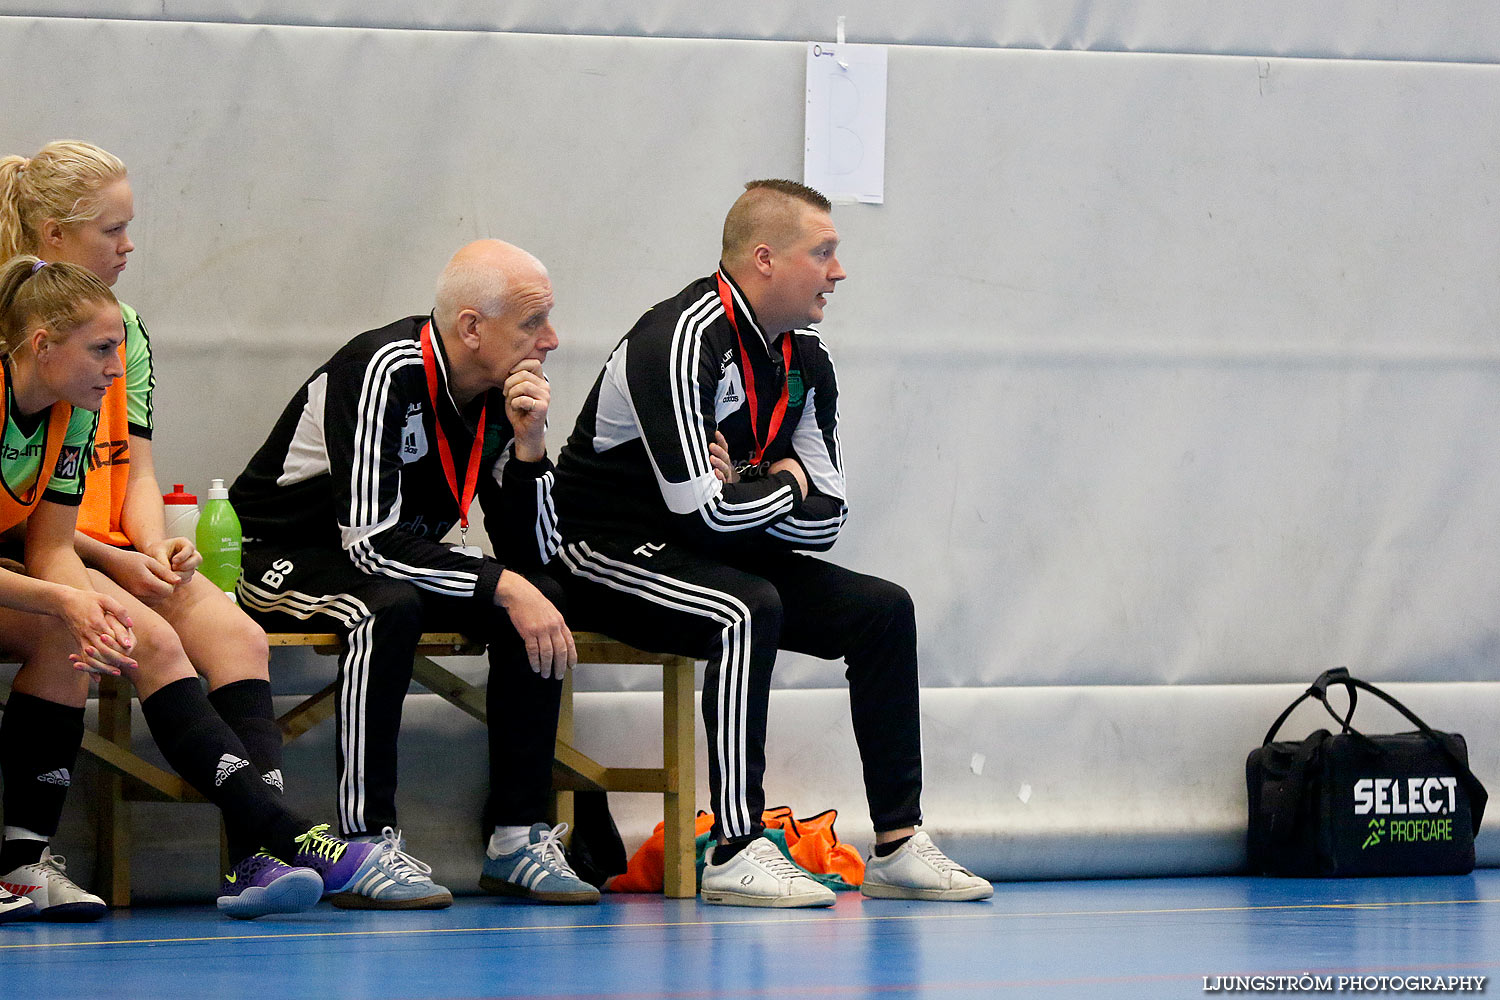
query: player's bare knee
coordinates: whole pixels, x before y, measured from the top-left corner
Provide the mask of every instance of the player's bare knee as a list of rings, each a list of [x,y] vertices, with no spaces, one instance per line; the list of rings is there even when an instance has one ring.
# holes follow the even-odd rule
[[[132,616],[132,629],[135,641],[128,654],[138,662],[143,670],[149,666],[153,671],[166,669],[175,672],[177,665],[187,663],[187,657],[180,638],[175,630],[164,618],[152,611],[136,611]]]
[[[234,647],[237,659],[248,667],[253,667],[257,676],[268,676],[269,644],[265,631],[244,613],[238,609],[226,633],[226,642]]]

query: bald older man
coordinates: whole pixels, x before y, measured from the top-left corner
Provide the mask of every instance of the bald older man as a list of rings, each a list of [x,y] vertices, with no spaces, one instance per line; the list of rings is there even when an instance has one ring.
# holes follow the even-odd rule
[[[573,874],[545,817],[562,679],[577,658],[555,583],[539,571],[559,545],[543,434],[550,396],[541,365],[559,341],[550,319],[554,298],[546,269],[532,254],[500,241],[482,240],[458,250],[439,276],[432,314],[407,318],[353,338],[303,384],[230,492],[245,534],[240,603],[268,629],[335,630],[347,638],[338,673],[338,809],[341,831],[347,838],[380,837],[403,850],[395,803],[398,730],[418,636],[425,630],[459,630],[487,641],[490,670],[487,697],[491,775],[489,819],[494,828],[479,884],[487,891],[555,903],[596,903],[599,893]],[[486,555],[467,538],[468,510],[477,494],[494,555]],[[461,544],[443,541],[456,524]]]
[[[991,884],[953,863],[919,829],[922,772],[915,623],[912,602],[902,587],[804,554],[833,546],[847,513],[838,433],[838,388],[828,351],[811,325],[822,321],[827,298],[846,275],[838,259],[839,235],[823,195],[794,181],[750,181],[725,218],[720,268],[645,313],[609,356],[558,462],[558,500],[566,543],[551,567],[565,584],[575,621],[638,646],[707,659],[702,705],[707,741],[716,848],[703,873],[701,898],[716,905],[830,906],[834,895],[792,866],[763,834],[765,743],[770,682],[778,648],[846,662],[853,724],[876,841],[863,886],[864,895],[927,900],[979,900],[993,895]]]

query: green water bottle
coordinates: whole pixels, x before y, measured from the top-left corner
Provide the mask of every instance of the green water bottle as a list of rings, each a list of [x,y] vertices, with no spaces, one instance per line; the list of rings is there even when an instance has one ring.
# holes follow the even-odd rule
[[[222,479],[213,479],[206,503],[196,529],[196,545],[203,558],[199,571],[235,600],[235,587],[241,571],[241,557],[242,535],[239,520],[228,499],[228,491]]]

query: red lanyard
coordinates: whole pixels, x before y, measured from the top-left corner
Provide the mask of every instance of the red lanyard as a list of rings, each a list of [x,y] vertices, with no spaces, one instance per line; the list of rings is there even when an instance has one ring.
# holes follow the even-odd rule
[[[441,423],[438,404],[437,366],[431,339],[431,323],[427,322],[420,333],[422,355],[433,416],[433,422],[441,464],[454,499],[459,502],[461,531],[467,531],[468,513],[476,490],[486,421],[485,405],[481,407],[477,428],[466,469],[463,491],[460,495],[452,452]]]
[[[737,344],[749,407],[752,438],[755,448],[749,460],[751,467],[760,464],[766,448],[774,440],[783,421],[788,404],[789,386],[785,376],[780,391],[780,395],[773,409],[766,440],[762,443],[759,436],[758,401],[753,370],[738,326],[728,285],[722,274],[717,274],[718,294],[726,315],[736,334]],[[783,374],[789,374],[792,358],[792,335],[788,332],[783,335],[781,348],[784,362]]]

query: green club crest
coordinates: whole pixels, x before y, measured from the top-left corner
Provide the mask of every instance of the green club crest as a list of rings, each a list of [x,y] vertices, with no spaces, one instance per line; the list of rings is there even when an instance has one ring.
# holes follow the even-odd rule
[[[794,370],[789,371],[787,378],[788,394],[788,405],[794,407],[801,406],[806,395],[800,370]]]

